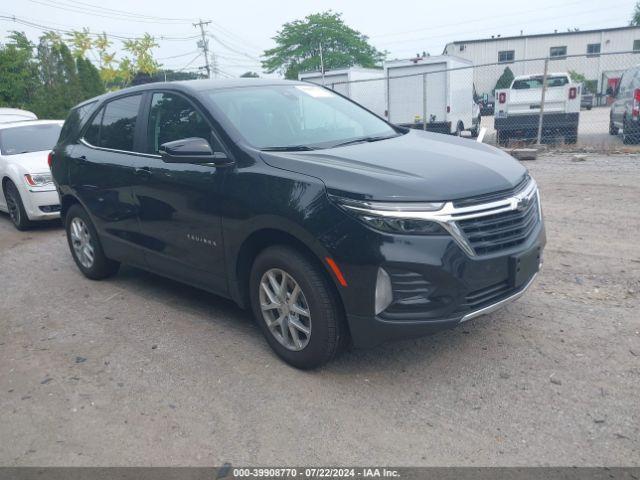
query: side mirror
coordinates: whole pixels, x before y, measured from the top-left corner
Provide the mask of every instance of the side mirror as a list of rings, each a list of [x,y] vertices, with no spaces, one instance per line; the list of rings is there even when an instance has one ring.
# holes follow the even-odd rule
[[[159,152],[164,163],[185,163],[206,164],[227,165],[232,163],[228,157],[224,152],[214,152],[207,140],[197,137],[193,137],[164,143],[159,148]]]
[[[613,91],[612,87],[609,86],[606,90],[606,94],[610,96],[612,96],[614,92]]]

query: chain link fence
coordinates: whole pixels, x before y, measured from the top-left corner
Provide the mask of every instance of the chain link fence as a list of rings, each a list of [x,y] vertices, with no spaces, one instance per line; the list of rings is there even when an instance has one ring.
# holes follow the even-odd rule
[[[393,123],[414,128],[471,137],[481,136],[485,143],[509,147],[542,144],[554,149],[606,151],[640,149],[640,71],[629,70],[640,65],[640,50],[610,53],[574,55],[476,65],[456,57],[442,56],[387,62],[384,70],[350,69],[300,75],[302,80],[323,85],[357,102]],[[512,77],[534,76],[516,81],[510,89]]]

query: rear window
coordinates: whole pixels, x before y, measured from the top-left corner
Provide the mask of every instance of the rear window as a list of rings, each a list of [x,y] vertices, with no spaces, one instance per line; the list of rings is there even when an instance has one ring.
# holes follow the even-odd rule
[[[3,129],[0,130],[0,152],[4,155],[15,155],[17,154],[51,150],[57,142],[61,129],[60,124],[41,124],[37,125],[25,125]]]
[[[524,79],[515,80],[511,88],[515,90],[542,88],[543,80],[543,76],[542,76]],[[550,88],[557,87],[561,87],[569,83],[569,79],[565,76],[548,76],[547,79],[547,87]]]

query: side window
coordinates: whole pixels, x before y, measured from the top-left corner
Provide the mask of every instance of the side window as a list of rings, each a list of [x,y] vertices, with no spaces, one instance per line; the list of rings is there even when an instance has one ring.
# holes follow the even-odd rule
[[[99,146],[99,139],[100,127],[102,119],[104,112],[104,107],[96,114],[91,123],[88,127],[84,135],[84,139],[90,144],[94,146]]]
[[[99,136],[99,142],[97,146],[125,151],[134,151],[134,135],[139,106],[141,99],[141,95],[135,95],[113,100],[105,105]]]
[[[222,149],[213,136],[210,126],[190,102],[180,95],[169,93],[159,93],[153,93],[148,126],[148,143],[150,152],[157,153],[160,146],[165,143],[192,137],[205,138],[209,143],[214,151],[221,151]]]
[[[95,102],[94,102],[72,109],[69,114],[62,128],[60,135],[60,139],[66,139],[72,135],[76,135],[81,130],[83,123],[88,115],[95,106]]]

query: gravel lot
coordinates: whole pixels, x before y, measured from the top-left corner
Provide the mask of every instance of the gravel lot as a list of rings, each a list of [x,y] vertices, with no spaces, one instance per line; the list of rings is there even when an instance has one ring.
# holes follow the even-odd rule
[[[348,352],[319,372],[300,372],[276,359],[245,311],[212,295],[129,267],[108,281],[94,282],[84,279],[71,260],[62,229],[54,224],[23,233],[15,231],[5,215],[0,221],[0,465],[195,465],[246,464],[535,465],[640,465],[640,219],[640,156],[589,157],[583,162],[573,162],[570,156],[548,156],[527,164],[541,186],[549,238],[542,275],[528,294],[503,310],[435,336],[385,345],[374,350]]]

